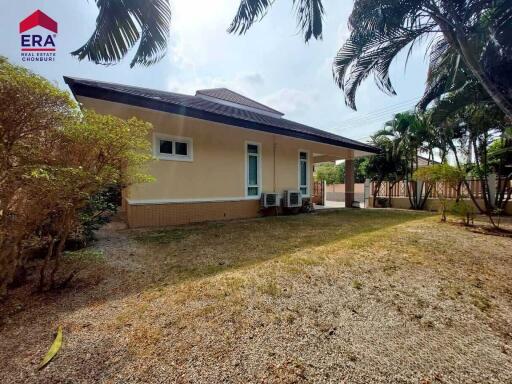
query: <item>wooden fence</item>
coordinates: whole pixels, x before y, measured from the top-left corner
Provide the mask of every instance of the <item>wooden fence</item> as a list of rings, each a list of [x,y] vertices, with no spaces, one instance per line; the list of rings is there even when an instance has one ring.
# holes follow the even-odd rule
[[[382,182],[378,191],[377,192],[377,197],[407,197],[406,181],[401,181],[396,183]],[[458,194],[457,188],[448,185],[444,185],[444,183],[438,183],[435,188],[433,188],[430,197],[437,198],[440,191],[445,198],[456,198]],[[480,180],[468,180],[469,187],[475,198],[482,198],[482,186]],[[460,187],[460,194],[463,196],[469,196],[469,192],[468,192],[465,184],[463,183]],[[409,182],[411,192],[416,186],[416,182]],[[374,195],[376,183],[372,181],[371,192]]]

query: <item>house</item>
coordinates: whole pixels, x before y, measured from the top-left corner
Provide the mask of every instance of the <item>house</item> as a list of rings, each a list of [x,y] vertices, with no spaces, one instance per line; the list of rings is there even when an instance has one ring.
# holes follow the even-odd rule
[[[281,112],[225,88],[198,90],[194,96],[84,79],[65,77],[66,82],[76,98],[85,108],[125,118],[137,117],[151,123],[154,127],[151,139],[156,160],[150,164],[150,173],[156,178],[155,182],[130,186],[123,194],[123,207],[130,227],[160,226],[212,220],[254,217],[260,214],[259,198],[262,193],[276,192],[283,196],[284,191],[299,191],[303,198],[311,197],[313,182],[313,163],[345,159],[350,166],[352,158],[378,152],[372,146],[285,119]]]

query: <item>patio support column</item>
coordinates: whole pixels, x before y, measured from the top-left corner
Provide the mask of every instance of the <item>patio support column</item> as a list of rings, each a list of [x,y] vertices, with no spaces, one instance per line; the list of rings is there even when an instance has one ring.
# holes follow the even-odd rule
[[[352,159],[346,159],[345,162],[345,207],[351,208],[354,200],[354,183],[355,181],[354,162]]]

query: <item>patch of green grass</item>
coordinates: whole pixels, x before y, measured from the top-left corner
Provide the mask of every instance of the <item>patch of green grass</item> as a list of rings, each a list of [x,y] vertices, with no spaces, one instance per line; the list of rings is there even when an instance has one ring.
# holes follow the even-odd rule
[[[180,241],[186,238],[196,231],[188,228],[174,228],[172,229],[168,229],[143,232],[136,235],[133,238],[137,241],[144,244],[167,244]]]
[[[482,311],[482,312],[486,312],[490,310],[492,306],[492,304],[490,300],[485,296],[479,293],[471,293],[472,300],[472,304]]]
[[[70,260],[82,262],[105,262],[104,251],[100,250],[88,248],[85,248],[80,250],[74,251],[68,251],[63,254]]]
[[[322,213],[310,215],[270,217],[236,222],[197,224],[179,227],[134,232],[131,238],[143,246],[147,246],[151,262],[161,260],[157,272],[162,280],[174,283],[185,280],[198,279],[252,266],[272,260],[278,263],[275,268],[283,268],[292,274],[300,274],[312,267],[321,266],[333,261],[347,267],[352,267],[353,257],[347,255],[346,250],[366,249],[370,251],[376,242],[391,231],[395,226],[419,219],[423,219],[428,215],[408,212],[386,212],[366,210],[344,210],[339,212]],[[269,288],[267,292],[276,293],[277,289]]]
[[[277,297],[281,295],[282,291],[281,287],[279,286],[275,280],[271,279],[272,280],[267,280],[261,283],[257,286],[258,291],[262,293],[273,297]]]

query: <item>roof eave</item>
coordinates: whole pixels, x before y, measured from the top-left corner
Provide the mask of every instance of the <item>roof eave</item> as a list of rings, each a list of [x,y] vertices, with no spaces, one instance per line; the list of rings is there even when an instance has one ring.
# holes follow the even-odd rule
[[[70,88],[75,97],[80,96],[121,103],[134,106],[206,120],[245,128],[307,140],[370,153],[379,153],[379,149],[375,147],[361,143],[360,145],[296,131],[241,119],[183,106],[172,103],[167,101],[163,101],[138,95],[129,94],[124,92],[102,88],[97,86],[85,84],[76,81],[72,78],[64,76],[64,81]]]

